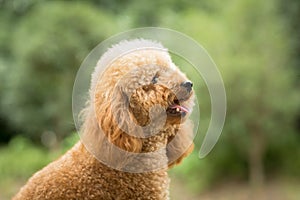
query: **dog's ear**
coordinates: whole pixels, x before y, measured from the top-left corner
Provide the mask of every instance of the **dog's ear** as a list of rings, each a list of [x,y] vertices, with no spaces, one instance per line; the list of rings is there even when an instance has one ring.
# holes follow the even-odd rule
[[[175,136],[169,139],[167,147],[168,167],[170,168],[176,165],[181,163],[182,160],[186,157],[192,152],[194,147],[193,140],[193,125],[191,120],[187,120],[187,121],[183,123],[178,131]]]
[[[128,99],[126,95],[118,88],[116,88],[113,93],[111,100],[97,104],[97,96],[95,100],[95,105],[97,120],[100,127],[103,131],[109,141],[110,142],[123,150],[136,153],[141,152],[142,144],[142,140],[138,136],[140,131],[141,131],[134,121],[134,117],[129,110],[128,105]]]

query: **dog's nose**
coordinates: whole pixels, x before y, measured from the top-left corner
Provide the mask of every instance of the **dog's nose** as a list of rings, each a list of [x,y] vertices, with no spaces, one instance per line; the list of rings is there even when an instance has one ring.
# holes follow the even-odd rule
[[[189,81],[186,81],[182,83],[181,86],[185,87],[188,92],[190,92],[192,90],[193,84],[193,83]]]

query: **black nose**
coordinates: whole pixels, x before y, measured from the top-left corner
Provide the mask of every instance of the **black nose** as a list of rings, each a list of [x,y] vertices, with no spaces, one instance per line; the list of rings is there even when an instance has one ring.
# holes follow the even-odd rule
[[[185,87],[188,92],[190,92],[192,90],[193,84],[192,82],[188,81],[184,82],[180,85],[184,87]]]

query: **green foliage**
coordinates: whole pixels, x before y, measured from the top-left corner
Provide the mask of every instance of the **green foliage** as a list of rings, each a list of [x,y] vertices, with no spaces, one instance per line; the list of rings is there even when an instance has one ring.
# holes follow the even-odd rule
[[[16,61],[6,66],[6,75],[8,79],[2,103],[3,112],[12,123],[25,132],[28,136],[33,137],[39,136],[43,131],[50,130],[61,136],[66,134],[73,129],[71,113],[71,97],[73,84],[76,72],[84,58],[91,50],[94,46],[111,35],[115,30],[114,21],[109,15],[90,6],[82,3],[58,2],[49,2],[37,5],[25,16],[18,23],[18,27],[14,29],[12,48],[11,46],[12,56]]]
[[[26,180],[36,172],[41,169],[49,163],[57,158],[77,142],[79,138],[78,134],[74,133],[63,140],[61,146],[54,150],[50,151],[40,146],[35,145],[28,139],[24,137],[19,136],[12,139],[9,144],[5,147],[0,147],[0,199],[7,197],[7,199],[13,195]],[[18,184],[21,183],[21,185]]]
[[[290,26],[286,27],[289,32],[291,33],[291,36],[290,41],[291,39],[290,46],[291,46],[293,50],[290,54],[294,57],[291,61],[291,63],[297,71],[295,71],[298,75],[299,77],[300,73],[300,66],[299,68],[300,62],[300,58],[299,54],[300,50],[300,37],[299,39],[300,27],[299,21],[300,15],[300,1],[296,0],[290,0],[287,2],[282,0],[279,5],[281,8],[280,13],[282,17],[285,21],[285,23],[289,25]]]
[[[44,166],[51,160],[51,156],[46,154],[46,149],[42,149],[34,146],[28,139],[21,137],[16,137],[8,144],[7,148],[1,148],[0,151],[1,156],[0,159],[0,174],[1,180],[5,180],[12,177],[17,178],[22,177],[26,178],[36,171]]]
[[[79,139],[78,134],[74,133],[64,139],[61,146],[57,149],[53,151],[50,151],[42,147],[34,145],[30,140],[24,137],[19,136],[12,139],[6,147],[7,148],[0,147],[0,180],[4,181],[10,178],[17,178],[26,179],[38,170],[39,170],[44,166],[72,147]]]
[[[44,166],[51,160],[52,156],[49,155],[45,149],[42,149],[32,145],[32,143],[27,139],[20,137],[16,137],[5,147],[0,147],[0,199],[9,199],[20,187],[19,183],[23,184],[25,180],[29,178],[34,172],[40,169]]]
[[[210,187],[214,180],[214,172],[212,168],[211,167],[209,162],[199,162],[199,160],[197,152],[193,152],[190,156],[183,161],[181,165],[177,166],[170,171],[170,173],[171,177],[175,177],[179,179],[185,186],[195,193],[199,193],[202,192]]]
[[[62,148],[62,152],[66,152],[67,150],[71,149],[72,146],[76,143],[77,143],[80,138],[78,134],[75,132],[74,132],[63,140],[61,150]]]
[[[173,18],[173,27],[185,32],[204,44],[219,66],[226,88],[228,104],[226,122],[220,141],[207,159],[198,162],[205,162],[201,166],[194,163],[189,166],[188,172],[198,174],[189,178],[196,180],[205,179],[207,183],[223,179],[224,175],[246,180],[250,166],[249,154],[255,146],[251,142],[253,135],[259,133],[266,141],[262,155],[263,162],[268,173],[285,173],[293,175],[298,175],[295,164],[298,168],[299,163],[291,164],[291,160],[298,160],[299,154],[299,136],[296,135],[295,120],[300,108],[300,95],[296,85],[296,76],[292,70],[290,53],[291,49],[289,45],[290,36],[283,21],[278,15],[276,4],[272,4],[268,1],[247,1],[232,1],[234,6],[216,7],[218,12],[210,13],[193,9],[186,11],[184,16]],[[207,101],[200,108],[202,117],[210,118]],[[186,168],[177,171],[186,177]],[[205,94],[200,89],[198,94],[201,100]],[[206,174],[198,173],[203,166]],[[199,25],[197,26],[187,26],[188,23]],[[196,80],[191,72],[190,76],[192,80]],[[198,181],[189,181],[193,183]]]

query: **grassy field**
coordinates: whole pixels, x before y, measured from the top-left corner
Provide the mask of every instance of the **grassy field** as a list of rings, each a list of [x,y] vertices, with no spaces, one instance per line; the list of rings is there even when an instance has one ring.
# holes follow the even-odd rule
[[[200,193],[194,193],[189,191],[181,181],[176,179],[176,177],[173,177],[171,187],[171,200],[181,200],[185,199],[192,200],[254,200],[252,199],[259,200],[300,200],[300,189],[299,191],[300,184],[300,180],[294,180],[283,178],[275,179],[277,180],[268,181],[265,186],[261,191],[252,191],[247,182],[241,182],[229,181],[225,183],[220,183],[208,190]]]

